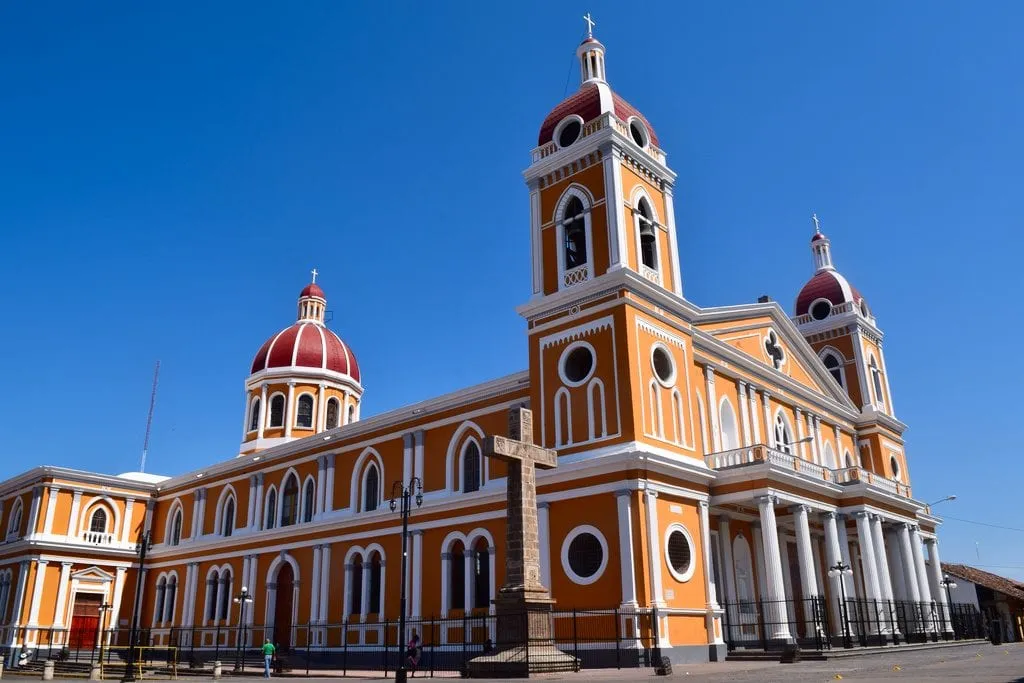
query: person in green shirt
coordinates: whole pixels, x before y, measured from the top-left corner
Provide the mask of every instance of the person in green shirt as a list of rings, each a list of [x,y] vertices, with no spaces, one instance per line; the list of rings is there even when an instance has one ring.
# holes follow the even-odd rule
[[[268,637],[262,647],[263,656],[264,654],[265,665],[264,678],[271,678],[271,664],[275,651],[275,647]]]

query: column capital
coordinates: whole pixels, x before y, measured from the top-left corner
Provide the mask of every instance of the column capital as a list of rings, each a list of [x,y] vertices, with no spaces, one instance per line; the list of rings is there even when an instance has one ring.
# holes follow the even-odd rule
[[[701,500],[699,501],[698,502],[698,508],[706,512],[709,508],[710,507],[709,503],[710,502],[705,500]]]
[[[423,446],[425,433],[423,429],[419,429],[413,433],[414,441],[414,446]]]
[[[420,537],[423,535],[423,531],[419,529],[414,529],[409,532],[410,535],[414,537]],[[546,502],[544,505],[547,506]]]
[[[717,516],[719,524],[725,523],[729,523],[731,521],[731,517],[726,513],[719,513]]]
[[[293,387],[297,386],[297,382],[293,380],[291,380],[287,382],[287,386],[291,387],[289,388],[295,388]]]
[[[769,505],[773,507],[779,502],[779,497],[773,494],[766,495],[760,496],[756,499],[759,506],[764,505]]]
[[[704,369],[705,378],[709,383],[713,383],[715,378],[715,367],[710,364],[705,364]]]
[[[44,566],[48,564],[49,560],[43,559],[37,559],[36,561],[38,566],[39,565]]]
[[[536,506],[538,510],[543,509],[547,509],[550,507],[550,503],[546,501],[537,501]]]
[[[828,520],[837,520],[841,516],[834,511],[829,510],[821,512],[822,518]]]
[[[852,515],[856,520],[864,519],[870,521],[870,517],[869,513],[865,510],[853,511]]]
[[[613,492],[616,498],[628,497],[632,494],[632,490],[626,489],[619,489]]]
[[[811,509],[809,505],[800,503],[802,504],[795,504],[790,507],[790,511],[794,514],[801,513],[801,512],[806,514],[810,513]]]
[[[655,490],[650,488],[646,488],[645,491],[645,495],[646,495],[651,498],[657,498],[659,493]]]
[[[73,564],[73,562],[66,561],[62,561],[61,563],[62,567],[71,567]]]
[[[59,491],[60,490],[60,486],[59,485],[55,483],[51,483],[48,487],[51,493],[55,493]]]
[[[772,395],[770,391],[766,389],[761,389],[760,392],[764,400],[767,401]]]
[[[403,446],[406,448],[412,448],[414,439],[413,433],[410,432],[403,435]]]

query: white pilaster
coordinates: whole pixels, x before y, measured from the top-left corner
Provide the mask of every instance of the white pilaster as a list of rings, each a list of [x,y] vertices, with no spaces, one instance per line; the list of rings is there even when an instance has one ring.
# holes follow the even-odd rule
[[[872,397],[872,387],[870,379],[867,374],[862,337],[859,327],[855,326],[852,335],[853,346],[855,360],[861,395],[861,405],[862,409],[867,407],[873,404]]]
[[[827,466],[827,463],[824,462],[824,458],[823,445],[821,431],[821,419],[819,415],[811,415],[812,423],[812,435],[814,436],[814,440],[812,443],[815,453],[815,461],[819,464]]]
[[[538,181],[534,180],[529,182],[530,198],[530,217],[531,223],[530,242],[532,257],[532,297],[539,297],[543,291],[543,260],[541,227],[542,223],[541,212],[541,201]],[[607,165],[605,169],[607,179]]]
[[[949,607],[946,594],[942,587],[943,576],[936,538],[926,538],[925,543],[928,549],[929,559],[928,565],[929,583],[933,599],[939,604],[944,632],[952,632],[952,626],[948,611]]]
[[[70,571],[72,566],[72,562],[62,562],[55,608],[52,625],[56,628],[63,628],[65,621],[66,599],[70,584]]]
[[[43,534],[48,535],[52,533],[53,523],[57,500],[59,493],[59,487],[55,485],[48,486],[48,495],[46,513],[45,512]]]
[[[765,441],[766,445],[773,448],[775,447],[774,430],[774,424],[771,418],[770,396],[770,392],[762,389],[761,395],[763,406],[764,421]],[[767,529],[765,535],[768,536]]]
[[[722,560],[721,572],[725,599],[726,603],[733,606],[734,613],[730,616],[734,619],[739,613],[735,605],[737,599],[735,585],[735,571],[732,550],[732,540],[729,516],[720,513],[718,520],[718,537]]]
[[[263,504],[264,494],[264,480],[263,473],[261,472],[255,475],[256,488],[255,493],[255,501],[252,520],[252,528],[254,531],[261,530],[264,525]]]
[[[825,535],[825,551],[828,570],[842,562],[844,566],[849,567],[848,572],[852,569],[843,554],[838,530],[837,515],[831,511],[823,513],[822,518]],[[850,575],[846,573],[833,574],[831,571],[827,571],[831,588],[832,602],[838,607],[844,594],[848,599],[853,597],[848,580]],[[843,613],[837,609],[832,609],[834,627],[837,633],[843,633]],[[845,521],[842,521],[845,533]]]
[[[613,271],[626,266],[627,255],[625,218],[623,213],[624,197],[621,167],[622,161],[621,152],[615,147],[604,157],[604,177],[606,190],[605,197],[606,218],[609,232],[609,270]]]
[[[30,564],[29,560],[23,560],[19,563],[13,608],[9,621],[11,626],[16,628],[22,624],[22,618]],[[12,645],[18,634],[12,634]]]
[[[797,433],[796,434],[797,441],[799,442],[797,456],[804,460],[807,460],[805,448],[807,444],[802,440],[805,438],[805,428],[803,411],[799,407],[795,407],[794,410],[795,420]]]
[[[765,611],[771,626],[768,635],[771,639],[789,641],[791,637],[788,627],[787,616],[783,601],[785,597],[780,551],[776,530],[777,525],[774,507],[777,499],[773,496],[763,496],[758,499],[766,573],[766,593],[763,599],[766,603]],[[768,409],[766,398],[765,406],[766,414]]]
[[[420,478],[423,483],[426,487],[424,465],[424,441],[425,433],[422,429],[414,432],[414,475]]]
[[[130,541],[130,536],[132,528],[132,520],[134,504],[134,499],[130,498],[126,499],[124,514],[122,522],[122,528],[120,532],[120,542],[126,546]]]
[[[472,592],[473,586],[473,549],[466,547],[463,554],[464,556],[464,610],[468,612],[472,609],[473,603],[473,596]]]
[[[413,467],[413,437],[412,433],[406,433],[403,437],[403,465],[402,486],[408,486],[412,477]]]
[[[720,609],[717,598],[717,588],[714,575],[712,560],[712,550],[710,528],[709,503],[705,501],[698,501],[698,511],[701,539],[702,568],[704,575],[706,602],[705,625],[709,644],[722,644],[724,640],[720,627],[716,628],[716,622],[719,618],[717,613]]]
[[[33,586],[33,591],[30,606],[28,626],[33,627],[39,625],[38,619],[45,580],[46,569],[48,560],[36,560],[36,569]]]
[[[313,563],[311,580],[310,585],[310,605],[309,622],[314,623],[318,620],[320,611],[319,604],[321,597],[320,593],[321,581],[321,546],[317,545],[313,547]]]
[[[246,529],[251,530],[253,527],[256,488],[255,483],[255,475],[250,475],[248,479],[247,509],[246,524]]]
[[[324,431],[325,425],[326,406],[325,397],[325,384],[321,382],[318,386],[317,411],[316,420],[316,431],[319,432]]]
[[[33,488],[33,495],[30,507],[28,522],[26,529],[25,536],[27,537],[35,535],[37,531],[38,522],[41,509],[43,486],[37,486]]]
[[[318,471],[316,479],[315,502],[315,510],[314,515],[317,519],[322,515],[324,508],[324,499],[326,483],[326,456],[322,455],[317,458],[318,466]]]
[[[412,564],[411,616],[415,619],[421,617],[422,613],[422,583],[423,561],[423,532],[420,530],[413,530],[411,534],[413,559]],[[491,561],[494,562],[495,558],[492,556]]]
[[[539,546],[541,581],[544,586],[551,590],[551,555],[549,509],[549,503],[545,502],[537,502],[538,520],[538,540]],[[491,563],[496,560],[492,555]]]
[[[671,259],[673,286],[673,290],[676,295],[682,297],[682,279],[678,246],[678,240],[674,210],[673,188],[671,184],[666,184],[663,190],[663,195],[665,203],[666,217],[666,223],[668,230],[669,244],[669,248]]]
[[[73,538],[77,536],[77,527],[83,491],[79,489],[75,489],[73,492],[73,496],[68,525],[67,531],[67,535],[69,538]]]
[[[710,365],[706,365],[704,369],[706,384],[706,393],[708,409],[708,416],[711,427],[714,452],[719,452],[722,450],[715,380],[714,367]]]
[[[761,439],[758,414],[758,403],[755,389],[752,385],[748,385],[748,397],[751,426],[752,444],[758,444],[767,443],[766,439]]]
[[[115,578],[113,594],[111,602],[111,620],[110,627],[114,627],[118,625],[120,618],[120,611],[124,590],[124,586],[127,579],[127,567],[117,567],[115,571]]]
[[[264,438],[265,422],[265,417],[269,409],[267,403],[268,383],[262,383],[261,388],[261,395],[260,410],[258,418],[258,428],[257,439],[260,440]]]
[[[928,577],[923,554],[922,541],[918,528],[915,524],[910,531],[912,550],[919,589],[921,601],[925,603],[930,603],[933,599],[928,581]]]
[[[631,506],[632,492],[628,490],[620,490],[615,492],[617,504],[620,571],[621,581],[621,603],[623,607],[637,607],[635,567],[631,513]],[[550,589],[549,579],[543,584]]]
[[[759,600],[766,600],[767,590],[766,576],[767,572],[764,555],[764,544],[760,522],[752,522],[751,527],[753,539],[754,551],[754,559],[758,584],[758,596]]]
[[[291,436],[292,432],[295,413],[294,398],[296,382],[288,382],[288,391],[287,400],[285,408],[285,433],[284,435],[286,439]]]
[[[198,500],[196,521],[195,528],[195,532],[193,536],[193,540],[197,540],[204,534],[205,520],[205,514],[207,498],[207,489],[204,487],[196,490],[195,494]]]
[[[742,442],[745,447],[752,446],[752,439],[748,401],[746,389],[747,385],[744,381],[737,382],[738,390],[738,400],[740,411],[740,416],[742,427]]]
[[[645,489],[645,499],[647,522],[648,555],[651,559],[652,606],[664,607],[663,596],[661,537],[657,508],[657,492],[651,489]]]
[[[335,454],[330,452],[327,456],[326,467],[326,484],[325,488],[324,513],[333,512],[335,477]]]

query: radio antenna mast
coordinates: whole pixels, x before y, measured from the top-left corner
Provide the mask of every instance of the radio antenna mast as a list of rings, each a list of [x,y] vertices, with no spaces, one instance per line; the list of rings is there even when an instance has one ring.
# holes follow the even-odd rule
[[[146,459],[148,453],[157,389],[160,366],[160,361],[156,360],[150,402],[140,466],[140,472],[145,472]]]

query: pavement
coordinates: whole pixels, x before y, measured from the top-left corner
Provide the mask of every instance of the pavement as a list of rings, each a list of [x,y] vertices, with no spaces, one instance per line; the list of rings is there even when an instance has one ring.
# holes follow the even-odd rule
[[[988,644],[915,651],[895,648],[889,652],[824,661],[783,664],[776,662],[729,662],[674,666],[670,679],[685,679],[721,683],[822,683],[839,680],[860,682],[877,681],[900,681],[904,683],[929,683],[940,680],[946,683],[1024,683],[1024,643],[996,646]],[[666,679],[657,676],[649,669],[587,670],[578,674],[541,675],[534,678],[546,681],[575,681],[581,683],[608,681],[658,681]],[[348,680],[385,680],[382,674],[368,672],[361,676],[352,671]],[[338,682],[340,678],[301,678],[310,682]],[[200,682],[213,680],[189,676],[180,680]],[[5,673],[4,679],[20,679],[17,675]],[[260,680],[254,677],[244,677],[237,680]],[[412,680],[431,677],[418,675]],[[36,676],[20,680],[39,680]],[[222,681],[230,681],[226,675]]]

